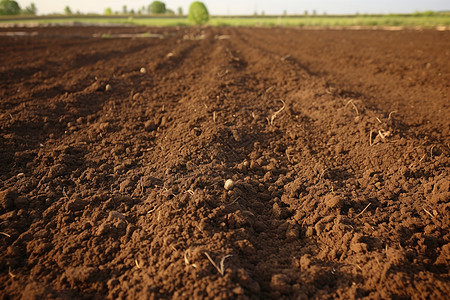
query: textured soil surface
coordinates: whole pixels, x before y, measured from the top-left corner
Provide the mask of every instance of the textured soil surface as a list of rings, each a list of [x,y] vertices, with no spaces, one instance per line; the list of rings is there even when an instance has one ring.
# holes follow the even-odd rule
[[[380,31],[310,30],[275,28],[168,28],[116,27],[0,29],[0,299],[136,299],[177,298],[306,299],[310,298],[443,299],[450,294],[450,192],[449,188],[450,128],[450,32],[426,31]]]

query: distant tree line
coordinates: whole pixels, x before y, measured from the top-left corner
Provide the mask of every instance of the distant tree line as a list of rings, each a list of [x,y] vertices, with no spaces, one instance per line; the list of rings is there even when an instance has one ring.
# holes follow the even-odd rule
[[[204,24],[209,21],[209,13],[206,7],[203,2],[195,1],[190,4],[188,15],[189,20],[195,24],[199,25]],[[172,9],[168,9],[165,3],[161,1],[153,1],[146,7],[144,6],[137,10],[137,14],[163,15],[175,15],[175,13]],[[128,10],[128,6],[124,5],[121,12],[115,12],[109,7],[106,8],[104,12],[105,15],[120,14],[118,13],[127,14],[136,14],[136,10]],[[182,7],[178,7],[177,12],[178,15],[183,15],[183,11]]]
[[[22,10],[20,6],[16,1],[12,0],[0,0],[0,15],[17,15],[21,14],[28,15],[36,15],[37,13],[37,9],[34,3],[32,3],[28,6],[23,9]]]
[[[17,2],[13,0],[0,0],[0,15],[17,15],[21,14],[30,15],[37,15],[37,9],[34,3],[32,3],[22,10]],[[189,7],[188,18],[192,23],[199,25],[207,23],[209,19],[209,13],[203,2],[197,1],[193,1]],[[175,15],[175,13],[172,9],[168,9],[163,1],[152,1],[147,7],[143,6],[137,12],[139,14],[147,13],[153,15]],[[123,5],[121,13],[124,14],[135,14],[136,12],[134,9],[129,10],[127,6]],[[65,6],[64,10],[64,14],[68,15],[72,15],[74,14],[69,6]],[[113,12],[109,6],[104,12],[105,15],[111,15],[115,13],[119,14],[119,12]],[[177,10],[178,15],[183,15],[183,10],[181,6]],[[76,14],[81,14],[78,10]]]
[[[123,6],[121,11],[112,11],[111,7],[107,7],[104,12],[105,15],[119,14],[123,14],[132,15],[137,14],[166,15],[175,15],[175,11],[171,9],[167,8],[165,3],[161,1],[154,1],[147,6],[143,6],[137,10],[133,9],[129,10],[126,5]],[[182,7],[177,7],[177,15],[183,15],[183,11]]]

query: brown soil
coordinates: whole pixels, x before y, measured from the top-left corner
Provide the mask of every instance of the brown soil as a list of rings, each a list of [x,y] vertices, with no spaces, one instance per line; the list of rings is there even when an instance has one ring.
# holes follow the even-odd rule
[[[449,176],[450,110],[450,32],[424,31],[345,31],[272,28],[86,28],[26,28],[27,35],[5,34],[18,29],[2,29],[0,49],[0,154],[0,298],[52,299],[247,298],[299,298],[443,299],[450,294]],[[119,33],[146,33],[159,33],[138,38],[116,38]],[[226,179],[233,179],[233,187],[223,188]],[[92,35],[109,34],[110,38],[99,38]]]

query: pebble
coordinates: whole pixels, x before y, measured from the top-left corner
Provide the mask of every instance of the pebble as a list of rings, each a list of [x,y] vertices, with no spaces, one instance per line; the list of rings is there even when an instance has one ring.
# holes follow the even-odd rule
[[[112,90],[112,88],[110,84],[107,84],[105,87],[105,91],[107,91],[107,92]]]
[[[144,126],[145,130],[150,132],[156,130],[158,126],[157,125],[153,120],[150,120],[146,122],[145,121]]]
[[[110,211],[108,218],[108,220],[112,221],[116,219],[125,220],[125,216],[119,212],[117,211]]]
[[[235,185],[233,180],[232,179],[228,179],[227,181],[226,179],[224,186],[225,190],[229,190],[233,189],[234,185]]]

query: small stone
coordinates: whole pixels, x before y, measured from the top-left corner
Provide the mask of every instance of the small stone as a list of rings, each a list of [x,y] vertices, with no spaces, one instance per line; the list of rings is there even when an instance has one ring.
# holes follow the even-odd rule
[[[116,219],[125,220],[125,216],[119,212],[117,211],[110,211],[108,218],[108,220],[111,220],[112,221]]]
[[[107,84],[105,87],[105,91],[107,91],[107,92],[112,90],[112,88],[110,84]]]
[[[140,70],[140,73],[145,74],[147,72],[146,68],[142,67]]]
[[[148,120],[150,121],[145,122],[144,126],[145,130],[150,132],[156,130],[157,128],[157,124],[152,120]]]
[[[225,190],[229,190],[233,189],[235,184],[233,180],[231,179],[227,179],[225,182],[224,186]]]

